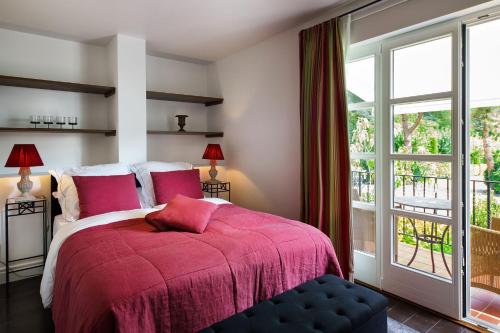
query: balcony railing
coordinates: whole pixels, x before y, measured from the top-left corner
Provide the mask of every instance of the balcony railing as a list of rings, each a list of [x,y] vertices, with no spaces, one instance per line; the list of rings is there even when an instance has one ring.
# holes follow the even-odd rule
[[[394,191],[393,196],[435,198],[451,200],[451,179],[447,177],[426,176],[403,174],[396,174],[393,179],[394,185]],[[500,187],[500,181],[474,180],[470,180],[471,202],[472,211],[470,216],[471,220],[471,224],[491,230],[492,220],[500,211],[500,195],[495,193],[495,189]],[[353,200],[371,203],[375,203],[375,176],[373,171],[366,171],[352,170],[352,177]],[[402,230],[404,235],[410,235],[412,228],[403,226]]]
[[[495,196],[495,189],[499,186],[500,182],[497,181],[471,180],[472,204],[472,210],[471,223],[478,226],[485,227],[488,229],[491,229],[492,223],[492,209],[493,205],[497,205],[496,201],[493,201],[492,200],[492,191],[493,193],[493,200]],[[483,220],[482,221],[478,215],[478,212],[481,208],[482,202],[481,198],[478,198],[478,191],[482,193],[482,192],[486,191],[486,226]]]

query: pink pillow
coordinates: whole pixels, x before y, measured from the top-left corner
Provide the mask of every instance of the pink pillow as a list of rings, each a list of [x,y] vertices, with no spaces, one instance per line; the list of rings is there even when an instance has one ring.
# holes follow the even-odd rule
[[[74,176],[72,177],[76,187],[79,199],[80,211],[80,219],[109,212],[136,209],[141,208],[137,194],[134,174],[126,175],[100,176]]]
[[[165,172],[151,172],[151,175],[157,204],[162,204],[167,203],[174,197],[179,194],[195,199],[199,199],[203,198],[200,183],[200,175],[198,169],[194,169],[190,170],[184,170]]]
[[[158,230],[163,231],[173,228],[190,232],[199,233],[203,233],[210,219],[212,214],[217,208],[216,204],[200,200],[190,198],[179,194],[174,197],[162,210],[147,214],[145,218],[148,223],[156,227]]]

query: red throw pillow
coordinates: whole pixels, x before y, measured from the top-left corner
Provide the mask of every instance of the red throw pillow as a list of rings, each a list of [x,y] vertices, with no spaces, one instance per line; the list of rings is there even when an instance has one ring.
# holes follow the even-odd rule
[[[80,213],[80,219],[109,212],[136,209],[141,208],[137,194],[134,174],[126,175],[100,176],[74,176],[72,177],[76,187],[79,199]]]
[[[157,228],[158,230],[163,231],[173,228],[196,233],[203,233],[207,226],[212,214],[217,208],[216,204],[205,201],[194,199],[181,195],[176,195],[162,210],[150,213],[145,217],[146,221]]]
[[[193,169],[191,170],[182,170],[166,172],[151,172],[151,174],[154,190],[156,202],[158,204],[168,203],[172,198],[179,194],[195,199],[201,199],[203,196],[200,185],[200,175],[198,169]]]

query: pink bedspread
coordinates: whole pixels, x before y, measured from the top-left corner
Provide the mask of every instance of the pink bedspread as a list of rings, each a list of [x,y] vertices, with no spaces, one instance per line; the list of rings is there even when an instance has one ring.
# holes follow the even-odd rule
[[[342,276],[330,239],[318,230],[306,224],[263,213],[251,211],[232,205],[222,205],[214,214],[204,234],[195,234],[184,232],[158,232],[143,219],[128,220],[90,228],[78,232],[67,239],[59,251],[54,287],[53,316],[57,332],[195,332],[259,302],[321,275],[331,273]]]

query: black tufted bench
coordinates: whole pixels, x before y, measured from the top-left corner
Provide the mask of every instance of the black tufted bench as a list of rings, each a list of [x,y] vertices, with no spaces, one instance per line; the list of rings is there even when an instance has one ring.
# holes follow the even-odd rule
[[[200,333],[303,333],[309,332],[319,333],[323,332],[328,333],[354,332],[359,333],[378,333],[387,332],[387,317],[386,308],[388,303],[385,297],[369,289],[349,282],[332,275],[326,275],[315,279],[258,304],[240,313],[234,315],[199,332]]]

